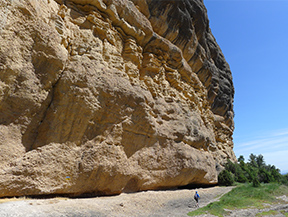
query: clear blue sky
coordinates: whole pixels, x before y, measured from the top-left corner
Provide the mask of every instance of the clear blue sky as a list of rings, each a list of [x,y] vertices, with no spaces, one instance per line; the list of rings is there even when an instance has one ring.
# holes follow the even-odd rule
[[[250,153],[263,155],[266,163],[275,165],[283,173],[288,171],[288,57],[288,0],[212,0],[204,0],[210,22],[210,27],[215,38],[222,50],[226,59],[230,66],[232,72],[235,89],[234,107],[235,113],[234,149],[236,156],[243,155],[247,161]]]

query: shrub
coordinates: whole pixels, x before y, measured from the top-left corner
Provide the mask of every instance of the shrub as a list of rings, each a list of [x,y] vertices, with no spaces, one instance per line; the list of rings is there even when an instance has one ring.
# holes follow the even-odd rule
[[[224,169],[225,170],[221,171],[218,177],[218,181],[219,185],[229,186],[233,185],[234,182],[232,174],[228,170]]]
[[[241,183],[245,183],[249,181],[248,180],[243,173],[238,176],[237,177],[237,181]]]
[[[288,186],[288,174],[282,176],[281,183]]]
[[[239,163],[238,162],[234,163],[228,159],[225,165],[225,173],[224,171],[219,174],[218,181],[220,185],[232,185],[234,181],[242,183],[248,182],[252,182],[255,187],[259,186],[261,182],[262,183],[270,183],[275,182],[282,183],[288,185],[288,175],[281,175],[280,170],[273,165],[266,165],[263,155],[258,155],[250,154],[248,161],[248,163],[244,163],[245,158],[241,155],[238,159]]]
[[[273,177],[270,172],[269,172],[265,169],[261,168],[263,169],[260,169],[258,173],[259,175],[259,182],[268,183],[272,182],[274,181]]]
[[[225,165],[225,169],[232,173],[233,174],[235,174],[237,169],[238,164],[235,164],[228,159],[227,163]]]
[[[260,185],[260,183],[257,177],[254,177],[252,183],[253,183],[253,187],[259,187]]]
[[[271,171],[271,175],[274,181],[275,180],[277,182],[281,182],[282,176],[280,173],[280,170],[275,168],[276,169],[272,169]]]

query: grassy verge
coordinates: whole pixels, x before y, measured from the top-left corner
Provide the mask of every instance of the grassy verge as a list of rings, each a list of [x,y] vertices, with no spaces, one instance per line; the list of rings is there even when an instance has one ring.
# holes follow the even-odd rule
[[[274,210],[271,210],[269,211],[256,214],[256,217],[272,216],[271,215],[273,216],[279,214],[279,212]]]
[[[224,209],[234,210],[232,209],[241,209],[253,207],[261,209],[264,208],[263,203],[271,204],[277,201],[276,196],[284,195],[288,196],[288,187],[286,186],[275,183],[271,183],[267,184],[261,184],[261,186],[256,188],[251,186],[253,184],[242,184],[232,190],[221,198],[219,201],[211,203],[204,207],[194,211],[188,213],[188,216],[194,216],[209,213],[216,216],[222,216],[229,213]]]
[[[283,210],[279,212],[281,212],[281,213],[287,217],[288,217],[288,213]]]

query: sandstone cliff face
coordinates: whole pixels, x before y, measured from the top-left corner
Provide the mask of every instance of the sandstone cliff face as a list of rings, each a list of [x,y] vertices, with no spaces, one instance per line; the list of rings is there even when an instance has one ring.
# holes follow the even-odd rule
[[[67,194],[76,195],[85,193],[106,194],[117,194],[123,192],[165,188],[191,184],[217,184],[217,169],[229,158],[235,161],[232,138],[233,128],[233,99],[234,91],[230,69],[209,28],[206,10],[201,0],[162,1],[148,0],[1,0],[0,6],[0,196],[10,196],[48,194]]]

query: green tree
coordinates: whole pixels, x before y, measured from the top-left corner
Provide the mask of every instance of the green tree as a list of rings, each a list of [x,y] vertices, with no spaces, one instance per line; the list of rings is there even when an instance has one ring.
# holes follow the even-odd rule
[[[257,177],[254,177],[252,183],[253,187],[259,187],[260,185],[260,183]]]
[[[219,184],[224,185],[232,185],[234,181],[243,183],[246,182],[252,182],[255,187],[259,186],[261,182],[262,183],[267,183],[276,182],[288,185],[288,174],[284,175],[281,175],[280,170],[273,165],[266,165],[263,155],[259,154],[258,156],[251,153],[248,160],[248,163],[245,164],[243,154],[238,158],[238,162],[234,163],[229,160],[228,159],[225,165],[225,170],[220,173],[218,177]]]
[[[283,184],[288,186],[288,174],[284,174],[286,175],[282,175],[281,182]]]
[[[279,169],[277,168],[271,170],[271,175],[276,182],[280,183],[282,178],[282,176]]]
[[[252,153],[251,153],[249,157],[249,161],[248,159],[250,165],[253,167],[257,167],[256,157],[258,157]]]
[[[241,164],[242,160],[244,163],[245,159],[243,155],[240,155],[238,159],[238,163],[239,161]]]
[[[258,168],[262,168],[262,167],[266,166],[263,155],[261,154],[255,157],[257,158],[255,159],[257,164]]]
[[[252,164],[247,164],[247,169],[246,171],[248,175],[248,177],[247,177],[250,182],[252,182],[255,176],[256,178],[258,175],[258,169],[252,166],[250,165]]]
[[[266,168],[269,172],[270,171],[274,168],[275,168],[274,164],[273,166],[269,164],[267,166],[266,164]]]
[[[219,185],[229,186],[233,185],[234,182],[232,174],[228,170],[224,169],[225,170],[221,171],[218,177],[218,181]]]
[[[235,164],[228,159],[226,164],[225,165],[225,169],[234,174],[236,173],[236,164]]]
[[[242,173],[237,176],[237,180],[235,181],[242,183],[244,183],[248,182],[248,178],[244,175],[244,172]]]
[[[244,183],[248,181],[244,174],[243,169],[242,171],[241,167],[237,162],[235,163],[232,162],[228,159],[227,163],[225,165],[225,169],[229,171],[232,174],[234,181]]]
[[[266,168],[261,168],[258,172],[258,178],[259,182],[268,183],[273,182],[274,180],[274,179],[270,172],[265,169]]]

